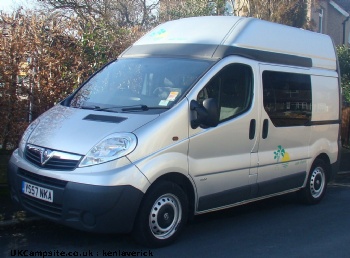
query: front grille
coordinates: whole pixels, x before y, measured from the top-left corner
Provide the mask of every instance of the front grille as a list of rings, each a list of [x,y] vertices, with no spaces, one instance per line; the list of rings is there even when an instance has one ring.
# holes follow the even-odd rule
[[[21,195],[22,199],[22,203],[25,208],[29,210],[42,215],[48,217],[55,219],[59,219],[61,218],[62,210],[62,205],[51,203],[33,198],[24,194]]]
[[[64,189],[67,184],[67,181],[65,181],[53,178],[43,176],[36,174],[30,172],[20,168],[18,171],[18,173],[22,178],[45,184],[49,186],[60,188]]]
[[[54,219],[60,219],[62,215],[62,205],[56,202],[52,203],[42,200],[34,198],[23,193],[22,192],[21,197],[23,206],[30,211],[37,214]],[[18,171],[18,174],[22,180],[51,189],[55,189],[54,199],[56,194],[63,192],[68,182],[66,181],[39,175],[25,170],[20,168]]]
[[[32,145],[27,145],[25,153],[25,158],[31,163],[42,168],[56,170],[60,170],[67,171],[74,170],[78,165],[80,161],[81,156],[74,154],[67,153],[51,150],[36,146]]]

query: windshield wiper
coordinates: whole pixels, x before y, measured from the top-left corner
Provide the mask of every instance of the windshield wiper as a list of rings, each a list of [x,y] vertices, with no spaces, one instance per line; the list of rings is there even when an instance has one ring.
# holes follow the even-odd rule
[[[143,111],[147,111],[151,109],[170,109],[167,107],[148,107],[147,105],[141,104],[142,105],[124,106],[115,106],[102,108],[98,106],[92,105],[81,106],[80,108],[83,109],[87,109],[97,111],[116,112],[117,114],[118,112],[113,110],[113,111],[111,109],[121,108],[121,111]]]
[[[149,107],[146,105],[137,105],[135,106],[131,106],[122,108],[121,110],[124,111],[139,111],[137,110],[145,111],[149,110]]]
[[[121,109],[123,111],[147,111],[151,109],[169,109],[169,107],[150,107],[146,105],[137,105],[133,106],[126,106]]]

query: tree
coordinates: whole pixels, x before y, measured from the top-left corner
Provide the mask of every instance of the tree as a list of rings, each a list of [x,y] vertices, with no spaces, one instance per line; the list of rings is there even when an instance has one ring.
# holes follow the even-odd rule
[[[165,21],[182,18],[189,17],[199,16],[214,15],[233,15],[233,10],[234,0],[160,0],[159,17],[159,21],[160,23]]]
[[[83,62],[87,64],[88,68],[83,75],[83,79],[86,78],[103,65],[109,61],[116,58],[127,46],[138,38],[143,33],[142,31],[154,26],[155,16],[152,11],[159,2],[155,1],[151,4],[147,4],[147,0],[101,0],[93,1],[81,0],[40,0],[48,12],[54,12],[58,16],[68,20],[74,20],[76,23],[74,28],[78,42],[81,46],[82,56]]]
[[[0,59],[1,63],[0,70],[0,109],[2,121],[0,125],[0,144],[3,149],[16,147],[20,136],[29,122],[51,107],[60,100],[67,96],[77,85],[77,79],[83,72],[81,57],[76,54],[81,52],[76,38],[68,28],[73,28],[74,20],[57,20],[57,17],[49,16],[43,13],[33,13],[19,9],[11,15],[0,14],[0,19],[2,30],[2,35],[0,43]]]
[[[160,2],[159,18],[160,22],[163,22],[176,19],[197,16],[210,15],[213,10],[213,6],[208,5],[208,0],[186,0],[180,1],[164,0]]]
[[[311,22],[307,18],[307,14],[308,4],[309,0],[242,0],[240,1],[236,1],[235,12],[238,15],[243,15],[251,17],[255,17],[261,19],[269,21],[287,25],[300,28],[311,28]]]
[[[156,11],[159,5],[160,0],[155,0],[151,1],[147,0],[97,0],[93,1],[85,0],[37,0],[40,2],[51,11],[63,10],[68,16],[76,15],[83,20],[85,24],[91,22],[92,19],[96,23],[102,23],[109,27],[111,30],[120,28],[121,27],[132,27],[137,26],[149,28],[154,26],[154,22],[156,22]]]
[[[16,144],[15,140],[19,137],[18,136],[26,125],[17,117],[25,116],[25,109],[26,103],[20,99],[20,85],[19,76],[21,69],[21,60],[23,60],[23,56],[18,54],[18,50],[24,47],[25,43],[23,40],[23,27],[17,25],[20,24],[14,24],[13,20],[2,16],[0,19],[2,27],[2,37],[0,43],[0,98],[0,115],[1,119],[0,128],[0,147],[4,149],[9,148]],[[13,15],[18,15],[18,12]]]
[[[341,85],[343,93],[344,98],[349,104],[350,102],[350,48],[349,48],[345,46],[339,46],[338,48],[337,46],[337,51],[340,69],[341,75]]]

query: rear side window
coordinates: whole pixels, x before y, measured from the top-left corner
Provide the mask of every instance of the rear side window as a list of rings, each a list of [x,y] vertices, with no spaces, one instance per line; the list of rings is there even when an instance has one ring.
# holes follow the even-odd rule
[[[311,121],[312,107],[311,79],[310,75],[271,71],[263,71],[263,97],[264,109],[268,114],[273,124],[277,127],[300,126],[306,125]]]

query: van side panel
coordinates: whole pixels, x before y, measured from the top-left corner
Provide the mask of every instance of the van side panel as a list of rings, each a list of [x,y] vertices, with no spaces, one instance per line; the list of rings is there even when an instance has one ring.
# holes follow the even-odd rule
[[[329,121],[339,121],[339,99],[340,101],[339,92],[338,79],[334,72],[334,77],[318,76],[311,76],[312,86],[312,90],[313,94],[312,99],[312,122]]]
[[[151,184],[160,177],[165,174],[174,172],[188,176],[188,159],[187,155],[188,151],[188,143],[189,113],[188,109],[189,105],[186,98],[174,107],[166,112],[162,113],[159,118],[150,123],[143,126],[134,131],[135,135],[138,136],[138,146],[145,146],[142,148],[136,148],[133,152],[128,155],[128,159],[137,166],[140,171],[144,174]]]
[[[220,61],[202,78],[191,92],[188,97],[190,99],[198,100],[199,96],[213,85],[218,85],[217,89],[226,89],[224,85],[230,85],[234,90],[235,80],[241,77],[234,70],[239,67],[250,67],[252,79],[251,83],[252,95],[251,104],[249,108],[234,116],[226,116],[226,99],[236,100],[235,96],[243,96],[236,92],[222,92],[217,97],[220,108],[220,122],[216,127],[208,128],[203,128],[199,127],[195,129],[190,128],[189,135],[189,151],[188,155],[189,163],[189,173],[195,183],[198,196],[198,201],[197,212],[204,212],[233,204],[242,201],[248,200],[253,196],[252,185],[256,185],[256,172],[257,160],[256,155],[258,132],[254,127],[255,134],[250,138],[249,133],[251,129],[252,121],[259,123],[258,119],[259,109],[259,99],[254,97],[259,95],[258,85],[256,82],[258,74],[258,67],[256,62],[245,58],[235,56],[231,56]],[[232,68],[229,74],[235,74],[234,78],[226,78],[223,71],[228,67]],[[248,85],[237,83],[242,86],[239,89],[248,88]],[[195,119],[195,112],[192,112],[191,119]],[[220,80],[210,80],[213,78],[220,78]],[[245,78],[250,76],[241,76]]]
[[[315,67],[332,70],[336,70],[336,57],[331,38],[327,35],[313,32],[288,26],[257,19],[248,18],[236,24],[234,31],[224,41],[223,45],[229,45],[249,49],[253,49],[275,53],[281,53],[305,57],[312,58],[312,67]],[[313,44],[313,42],[317,42],[317,44]]]
[[[309,116],[304,114],[311,114],[311,81],[308,69],[303,69],[292,67],[262,64],[260,66],[261,86],[263,94],[259,96],[263,105],[260,117],[261,123],[259,129],[262,133],[266,126],[266,136],[262,134],[259,143],[258,158],[259,156],[258,179],[258,196],[263,196],[302,187],[306,178],[307,166],[310,158],[309,154],[310,126],[306,125]]]
[[[336,73],[334,73],[334,77],[328,76],[312,76],[312,85],[313,97],[312,101],[313,105],[312,112],[311,133],[310,144],[310,155],[314,161],[314,159],[321,154],[326,154],[331,165],[338,162],[338,151],[339,149],[338,134],[340,127],[339,109],[340,103],[338,80]],[[337,171],[333,169],[329,175],[331,179]]]

